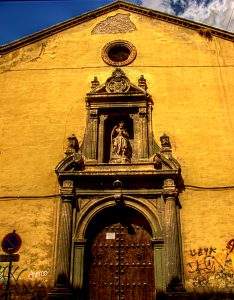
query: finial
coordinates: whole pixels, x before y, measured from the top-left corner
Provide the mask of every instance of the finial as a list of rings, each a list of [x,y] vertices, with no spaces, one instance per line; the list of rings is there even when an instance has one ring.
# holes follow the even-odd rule
[[[112,76],[113,77],[118,77],[116,78],[121,77],[123,76],[124,77],[126,77],[126,76],[122,69],[121,68],[117,68],[113,71]]]
[[[138,86],[141,88],[145,90],[147,90],[148,87],[147,86],[146,80],[142,74],[138,80]]]
[[[98,76],[94,76],[94,78],[91,82],[91,88],[92,90],[98,87],[100,84],[97,77]]]
[[[164,133],[160,138],[161,144],[163,150],[169,150],[171,149],[171,145],[169,136]]]

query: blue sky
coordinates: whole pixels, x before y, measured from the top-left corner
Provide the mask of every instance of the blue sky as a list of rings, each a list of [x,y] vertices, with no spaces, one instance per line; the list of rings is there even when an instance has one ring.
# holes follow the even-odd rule
[[[63,21],[112,2],[114,0],[16,0],[0,0],[0,45],[7,44],[13,41]],[[132,0],[131,2],[139,4],[150,8],[197,21],[229,31],[234,31],[234,16],[233,12],[234,8],[234,0]]]

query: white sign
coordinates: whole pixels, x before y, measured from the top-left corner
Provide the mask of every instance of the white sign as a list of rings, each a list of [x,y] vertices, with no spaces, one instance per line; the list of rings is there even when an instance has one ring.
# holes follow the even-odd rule
[[[113,232],[107,232],[106,235],[106,239],[115,239],[115,233]]]

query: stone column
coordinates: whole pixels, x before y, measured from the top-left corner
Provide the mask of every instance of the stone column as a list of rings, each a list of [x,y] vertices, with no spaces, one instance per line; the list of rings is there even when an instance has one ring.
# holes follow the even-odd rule
[[[131,143],[132,149],[132,155],[131,162],[136,162],[134,161],[138,160],[138,145],[140,138],[139,140],[138,127],[138,123],[139,115],[137,114],[129,114],[129,116],[132,120],[133,132],[133,142]]]
[[[140,159],[144,160],[148,158],[149,155],[148,150],[148,128],[147,113],[147,109],[146,107],[143,107],[139,108],[139,120],[140,130],[141,152]]]
[[[56,274],[56,278],[58,282],[61,280],[61,275],[63,278],[64,282],[66,285],[69,283],[70,273],[70,265],[71,245],[71,241],[72,223],[71,225],[72,217],[72,206],[71,199],[66,198],[62,200],[60,218],[58,232],[58,249],[57,253]]]
[[[89,109],[88,112],[87,120],[86,129],[84,140],[84,147],[83,152],[86,158],[89,162],[96,162],[97,160],[97,151],[98,131],[98,124],[99,120],[98,111],[97,109]]]
[[[148,142],[149,146],[149,157],[151,157],[155,152],[154,145],[155,141],[154,143],[154,138],[152,126],[152,103],[149,103],[148,108],[148,134],[149,144]]]
[[[179,229],[177,215],[177,195],[178,193],[173,180],[169,179],[164,180],[163,193],[165,201],[165,234],[166,256],[166,265],[167,289],[170,290],[178,291],[179,288],[181,288],[181,258],[180,254],[179,233]]]
[[[91,109],[90,112],[90,124],[91,128],[90,133],[91,137],[90,135],[90,154],[89,158],[92,160],[96,161],[97,159],[97,150],[98,132],[98,111],[94,109]]]
[[[99,140],[98,145],[98,162],[101,163],[103,162],[104,154],[104,125],[106,118],[107,120],[108,115],[100,115],[100,120],[99,131],[98,142]]]
[[[55,271],[55,286],[49,295],[49,299],[71,299],[72,293],[70,286],[70,275],[71,261],[72,235],[73,203],[74,199],[73,190],[72,186],[68,187],[67,185],[72,185],[72,182],[68,181],[65,181],[61,190],[61,203],[60,210],[58,231],[57,238],[57,251]]]

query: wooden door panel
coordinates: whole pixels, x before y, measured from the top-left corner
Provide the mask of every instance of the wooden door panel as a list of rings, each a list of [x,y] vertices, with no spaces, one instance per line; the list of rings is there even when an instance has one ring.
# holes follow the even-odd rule
[[[120,278],[121,292],[124,296],[124,300],[152,300],[154,296],[154,278],[153,259],[153,255],[152,246],[150,242],[150,235],[143,227],[132,224],[128,224],[122,232],[122,238],[123,242],[121,244],[120,251],[124,254],[121,257],[121,274]]]
[[[153,256],[153,251],[150,240],[151,236],[144,227],[136,225],[132,222],[125,222],[120,222],[107,226],[96,235],[91,246],[90,252],[88,278],[89,300],[150,300],[154,299],[154,279]]]
[[[112,226],[107,226],[100,232],[96,236],[91,247],[90,256],[90,265],[88,278],[89,284],[89,300],[117,300],[116,296],[119,292],[119,257],[118,250],[119,244],[117,239],[116,241],[116,233],[118,233],[118,226]]]

